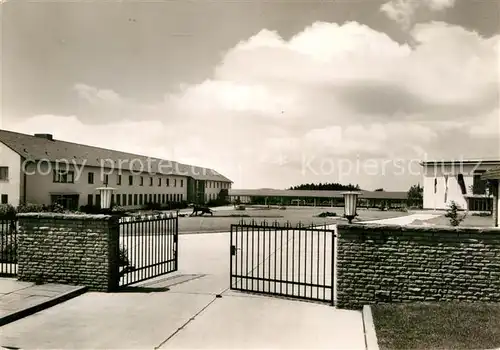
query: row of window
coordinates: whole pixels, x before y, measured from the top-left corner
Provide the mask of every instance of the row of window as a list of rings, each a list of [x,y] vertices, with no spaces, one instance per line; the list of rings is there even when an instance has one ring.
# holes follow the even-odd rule
[[[60,170],[54,170],[53,177],[53,182],[58,183],[74,183],[75,179],[74,175],[74,171]],[[173,179],[172,183],[169,178],[166,178],[164,182],[167,187],[177,187],[177,179]],[[95,184],[95,173],[89,171],[87,180],[88,184]],[[129,186],[134,186],[134,176],[129,174],[128,178],[128,182]],[[109,184],[109,175],[105,174],[102,180],[103,184]],[[122,185],[122,175],[117,175],[116,185]],[[144,186],[144,176],[140,176],[139,181],[139,186]],[[149,186],[154,186],[154,178],[149,176]],[[162,186],[162,178],[157,178],[157,186]],[[184,179],[180,179],[179,183],[180,187],[184,187]]]
[[[94,173],[89,171],[88,176],[88,184],[94,184]],[[134,186],[134,176],[129,174],[128,178],[128,182],[129,186]],[[116,185],[122,185],[122,175],[117,174],[116,181]],[[102,180],[104,184],[109,184],[109,175],[105,174]],[[139,176],[139,185],[144,187],[144,176]],[[166,178],[164,182],[167,187],[171,186],[170,178]],[[154,186],[154,178],[149,176],[149,186]],[[162,178],[157,178],[157,186],[162,186]],[[172,186],[177,188],[177,179],[172,179]],[[180,187],[184,187],[184,180],[180,178]]]
[[[60,170],[53,170],[53,182],[58,183],[75,183],[75,176],[74,171],[68,170]],[[205,181],[205,188],[220,188],[224,189],[229,188],[229,183],[214,181]],[[161,187],[164,182],[167,187],[177,187],[177,179],[172,179],[166,178],[162,183],[162,178],[157,178],[156,185]],[[0,181],[8,181],[9,175],[9,168],[6,166],[0,166]],[[95,180],[95,172],[89,172],[87,180],[88,184],[94,184]],[[134,186],[134,175],[128,175],[128,186]],[[122,185],[122,175],[116,174],[116,185]],[[105,184],[109,184],[109,174],[104,174],[102,181]],[[139,186],[144,186],[144,176],[140,176],[139,181]],[[149,186],[154,186],[154,178],[149,176]],[[180,187],[184,187],[184,179],[179,179]]]
[[[206,201],[218,199],[217,198],[218,195],[215,193],[211,193],[213,194],[205,194],[205,199]]]
[[[144,205],[148,203],[156,203],[165,204],[169,202],[179,202],[184,201],[183,194],[113,194],[111,199],[112,203],[121,206],[131,206]],[[100,195],[89,194],[87,200],[87,205],[100,205]],[[94,195],[95,197],[95,203],[94,200]]]
[[[210,181],[206,181],[205,186],[207,188],[217,188],[228,189],[229,187],[229,183],[225,182]]]

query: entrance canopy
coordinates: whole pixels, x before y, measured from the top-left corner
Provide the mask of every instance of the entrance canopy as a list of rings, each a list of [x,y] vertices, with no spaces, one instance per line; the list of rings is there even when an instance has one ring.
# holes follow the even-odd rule
[[[485,180],[500,180],[500,167],[498,167],[489,170],[482,175],[482,179]]]

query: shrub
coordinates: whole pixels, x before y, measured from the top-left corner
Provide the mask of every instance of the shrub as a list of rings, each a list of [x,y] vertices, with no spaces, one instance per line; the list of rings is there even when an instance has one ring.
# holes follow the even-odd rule
[[[334,212],[323,212],[317,215],[319,217],[335,217],[338,215]]]
[[[124,212],[127,210],[124,207],[116,205],[115,204],[112,208],[112,211],[115,212]]]
[[[143,207],[144,210],[161,210],[162,206],[160,203],[151,202],[147,202]]]
[[[17,213],[28,213],[43,212],[47,210],[47,209],[44,205],[38,204],[28,203],[24,203],[26,204],[20,204],[17,208]]]
[[[171,202],[167,204],[163,205],[160,204],[159,207],[156,207],[148,209],[149,210],[169,210],[184,209],[188,208],[188,204],[187,201],[183,201],[179,202]]]
[[[55,203],[49,206],[49,211],[55,213],[64,213],[68,211],[61,205],[57,203]]]
[[[485,217],[492,216],[492,213],[490,212],[477,212],[475,213],[470,214],[473,216]]]
[[[17,263],[17,236],[14,234],[16,230],[15,221],[9,220],[8,225],[2,225],[2,230],[0,233],[0,263]]]
[[[130,262],[128,256],[128,252],[125,246],[121,246],[119,252],[119,265],[120,267],[125,266],[129,266],[130,264]]]
[[[97,214],[101,212],[101,210],[99,206],[95,205],[82,205],[79,210],[84,213],[87,214]]]
[[[2,241],[0,252],[0,263],[17,263],[17,242],[13,241],[15,242],[10,242],[6,244],[5,245]]]
[[[15,219],[16,215],[16,208],[13,206],[9,204],[0,204],[0,219]]]
[[[220,198],[216,198],[218,199],[212,199],[206,202],[206,206],[209,207],[215,207],[227,205],[227,201]]]
[[[455,227],[460,225],[461,222],[465,219],[466,215],[466,214],[461,215],[458,213],[459,209],[459,207],[455,201],[452,201],[449,206],[446,212],[445,217],[449,218],[450,222],[450,225]]]
[[[128,216],[129,214],[127,210],[123,207],[119,206],[113,206],[111,209],[111,213],[115,215],[124,216]]]

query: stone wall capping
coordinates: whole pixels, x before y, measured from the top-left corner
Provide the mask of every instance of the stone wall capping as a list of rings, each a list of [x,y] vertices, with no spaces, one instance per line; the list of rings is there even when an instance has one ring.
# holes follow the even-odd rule
[[[374,233],[391,231],[389,232],[433,233],[453,233],[484,234],[491,234],[500,235],[500,227],[468,227],[462,226],[456,227],[432,225],[434,226],[408,225],[382,224],[368,223],[365,224],[361,223],[346,224],[348,223],[341,223],[337,224],[337,230],[345,229],[351,232],[367,232]]]

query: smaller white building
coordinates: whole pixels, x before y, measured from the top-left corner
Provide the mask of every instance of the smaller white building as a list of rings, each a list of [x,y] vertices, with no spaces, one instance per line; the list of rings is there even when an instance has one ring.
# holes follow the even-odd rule
[[[424,209],[447,209],[453,200],[463,209],[467,209],[473,211],[490,211],[492,208],[492,194],[488,192],[488,182],[480,177],[486,172],[493,168],[500,166],[500,160],[451,160],[447,161],[426,161],[421,163],[423,170],[423,205]]]

